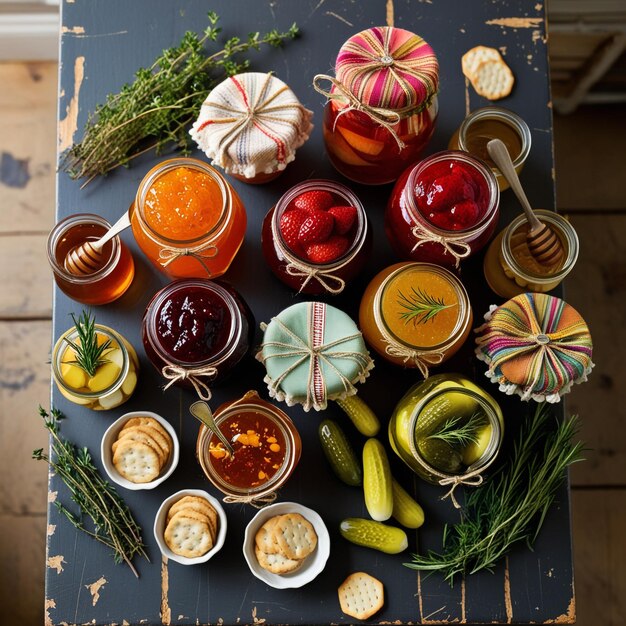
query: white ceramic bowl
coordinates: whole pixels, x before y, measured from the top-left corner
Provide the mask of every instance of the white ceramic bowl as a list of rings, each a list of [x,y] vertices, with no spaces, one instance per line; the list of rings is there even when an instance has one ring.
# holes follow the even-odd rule
[[[138,411],[124,414],[109,426],[103,436],[101,444],[101,458],[105,471],[113,482],[129,490],[140,490],[153,489],[167,479],[177,466],[179,459],[179,442],[175,431],[167,420],[155,413],[147,411]],[[117,439],[119,433],[127,421],[134,417],[149,417],[158,421],[169,434],[174,445],[168,461],[155,480],[145,483],[133,483],[119,474],[113,463],[112,445]]]
[[[223,508],[218,500],[205,491],[196,489],[185,489],[175,493],[163,501],[156,514],[153,531],[157,543],[162,554],[168,558],[184,565],[192,565],[206,562],[210,559],[220,550],[224,543],[227,530],[227,518]],[[201,556],[192,558],[184,557],[173,553],[167,545],[164,538],[167,514],[171,506],[185,496],[195,496],[207,499],[217,512],[219,528],[214,546],[205,554]]]
[[[265,507],[258,512],[246,527],[243,548],[244,555],[251,572],[258,578],[267,584],[277,589],[298,588],[312,581],[324,568],[330,553],[330,538],[326,527],[321,517],[313,510],[294,502],[282,502]],[[280,575],[272,573],[261,567],[255,556],[255,535],[259,529],[269,518],[286,513],[299,513],[312,524],[316,532],[318,539],[315,551],[308,556],[300,568],[291,573]]]

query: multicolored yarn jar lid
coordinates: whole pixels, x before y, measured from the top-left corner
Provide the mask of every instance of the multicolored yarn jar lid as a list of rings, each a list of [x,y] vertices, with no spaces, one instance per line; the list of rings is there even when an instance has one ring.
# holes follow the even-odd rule
[[[364,381],[375,364],[370,357],[360,332],[352,319],[341,310],[320,302],[303,302],[291,306],[281,312],[266,325],[262,324],[264,339],[256,358],[265,365],[267,372],[264,380],[268,385],[270,396],[290,405],[301,404],[305,412],[312,408],[318,411],[326,408],[328,400],[341,400],[356,393],[355,383]]]
[[[478,334],[476,356],[490,366],[485,375],[508,395],[517,394],[524,400],[558,402],[563,394],[569,392],[573,384],[584,382],[594,365],[592,361],[592,339],[586,323],[575,309],[559,298],[542,293],[525,293],[511,299],[500,307],[492,307],[485,317],[487,323],[475,330]]]
[[[233,175],[247,182],[266,182],[284,170],[287,164],[295,159],[295,152],[309,137],[313,127],[311,121],[313,113],[301,105],[293,91],[282,81],[269,73],[248,72],[233,76],[223,81],[211,91],[202,106],[200,114],[190,131],[190,135],[213,163]]]

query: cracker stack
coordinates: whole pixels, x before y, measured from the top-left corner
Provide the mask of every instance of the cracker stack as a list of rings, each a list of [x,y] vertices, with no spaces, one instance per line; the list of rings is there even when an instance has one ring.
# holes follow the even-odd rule
[[[218,531],[219,521],[218,515],[215,509],[207,499],[197,496],[185,496],[171,506],[167,514],[164,535],[165,542],[172,552],[180,556],[191,558],[202,556],[211,550],[215,544]]]
[[[483,46],[476,46],[464,54],[462,58],[462,67],[463,73],[470,81],[478,94],[490,100],[497,100],[505,97],[510,94],[514,84],[514,77],[512,72],[505,62],[497,49]]]

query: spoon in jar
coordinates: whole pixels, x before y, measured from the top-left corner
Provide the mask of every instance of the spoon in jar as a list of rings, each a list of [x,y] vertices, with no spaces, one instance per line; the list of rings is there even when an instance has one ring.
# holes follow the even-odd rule
[[[547,225],[539,220],[533,211],[522,187],[505,144],[500,139],[492,139],[487,144],[487,150],[490,156],[510,186],[522,206],[528,222],[529,228],[527,236],[527,245],[534,258],[543,265],[555,265],[562,257],[564,252],[562,243],[552,229]]]
[[[208,404],[203,401],[195,401],[189,408],[192,415],[206,426],[220,441],[224,446],[230,457],[234,457],[234,450],[231,444],[216,424],[214,420],[212,412]]]
[[[99,239],[95,241],[87,241],[80,245],[75,247],[67,253],[64,262],[65,269],[70,273],[77,276],[92,274],[102,266],[102,250],[105,244],[122,231],[130,226],[130,220],[129,213],[127,210],[118,221]]]

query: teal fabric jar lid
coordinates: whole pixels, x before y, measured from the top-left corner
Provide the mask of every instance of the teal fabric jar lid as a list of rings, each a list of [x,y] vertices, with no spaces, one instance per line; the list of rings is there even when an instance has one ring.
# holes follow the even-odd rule
[[[266,366],[267,374],[264,379],[268,386],[270,396],[290,405],[301,404],[305,411],[326,409],[328,400],[341,399],[356,393],[355,382],[364,382],[374,365],[365,345],[363,338],[354,321],[345,312],[321,302],[302,302],[287,308],[265,325],[261,325],[264,335],[262,346],[255,357]]]

